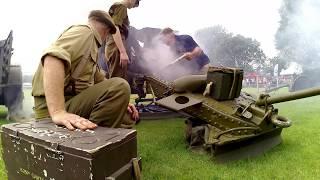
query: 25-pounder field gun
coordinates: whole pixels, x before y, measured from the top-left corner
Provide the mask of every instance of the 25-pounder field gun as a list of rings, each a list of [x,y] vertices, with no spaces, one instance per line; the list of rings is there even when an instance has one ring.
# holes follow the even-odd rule
[[[0,105],[5,105],[8,109],[8,118],[14,120],[18,120],[20,116],[19,113],[22,108],[23,95],[22,86],[22,73],[20,65],[11,65],[11,57],[13,53],[12,43],[13,41],[13,34],[12,30],[6,40],[0,40]]]
[[[255,156],[265,152],[277,145],[282,141],[280,136],[282,129],[291,126],[291,121],[287,118],[279,115],[278,110],[272,104],[318,95],[320,95],[320,88],[314,88],[278,96],[271,97],[267,94],[262,94],[258,98],[245,92],[241,92],[242,86],[243,71],[239,69],[210,67],[207,75],[195,75],[185,76],[169,83],[147,75],[145,79],[152,92],[160,99],[156,103],[162,106],[189,116],[187,121],[186,136],[187,141],[191,147],[202,147],[206,150],[212,153],[216,161],[222,162],[246,158]]]

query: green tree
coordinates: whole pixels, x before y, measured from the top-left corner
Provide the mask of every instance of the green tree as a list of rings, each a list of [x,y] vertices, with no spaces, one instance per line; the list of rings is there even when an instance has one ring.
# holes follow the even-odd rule
[[[260,47],[260,43],[252,38],[247,38],[241,35],[234,35],[226,31],[226,29],[221,26],[214,26],[197,31],[195,37],[202,46],[208,55],[211,60],[211,63],[215,65],[219,65],[231,67],[238,67],[242,68],[246,71],[251,71],[260,67],[261,64],[266,60],[266,56]]]
[[[274,67],[278,64],[278,71],[279,75],[282,69],[286,69],[288,66],[288,62],[282,59],[278,56],[274,56],[276,57],[268,58],[267,58],[265,62],[262,65],[261,70],[266,74],[268,74],[273,75],[274,71]]]

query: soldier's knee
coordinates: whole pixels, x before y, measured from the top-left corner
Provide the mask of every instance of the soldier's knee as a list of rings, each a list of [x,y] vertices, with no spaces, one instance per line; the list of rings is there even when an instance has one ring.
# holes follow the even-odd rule
[[[127,96],[130,96],[131,90],[130,92],[130,87],[127,81],[121,78],[116,77],[109,79],[114,81],[113,83],[116,91],[118,91],[122,93]]]

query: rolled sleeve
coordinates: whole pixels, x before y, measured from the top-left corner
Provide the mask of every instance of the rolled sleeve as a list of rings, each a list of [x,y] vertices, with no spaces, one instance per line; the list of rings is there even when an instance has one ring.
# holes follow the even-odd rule
[[[120,5],[116,7],[114,11],[114,15],[112,17],[115,24],[115,25],[120,26],[122,26],[127,16],[127,8],[125,6],[121,5]]]
[[[46,56],[52,56],[57,58],[63,61],[65,65],[66,71],[70,71],[72,61],[84,55],[85,49],[89,49],[89,45],[88,43],[92,37],[93,35],[89,27],[84,25],[80,25],[76,26],[72,26],[62,33],[60,37],[48,48],[44,51],[42,56],[41,58],[42,66]]]
[[[185,42],[186,41],[185,45],[185,49],[189,52],[193,51],[197,46],[198,48],[198,45],[191,36],[186,36]]]
[[[63,61],[65,65],[67,72],[70,69],[71,65],[71,57],[70,53],[66,50],[58,46],[54,45],[51,46],[51,47],[47,49],[43,52],[43,56],[41,57],[41,61],[42,65],[44,64],[44,60],[47,55],[52,56],[57,58]]]

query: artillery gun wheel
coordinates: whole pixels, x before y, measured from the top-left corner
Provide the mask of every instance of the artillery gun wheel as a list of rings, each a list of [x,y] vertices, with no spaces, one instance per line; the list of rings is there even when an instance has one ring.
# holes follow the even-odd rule
[[[0,78],[2,84],[6,83],[8,80],[8,74],[10,70],[10,66],[12,53],[13,49],[12,48],[12,42],[13,40],[12,35],[12,31],[11,31],[7,39],[2,41],[0,41],[0,76],[1,80]]]
[[[21,66],[15,65],[9,67],[8,82],[5,88],[4,89],[4,104],[8,109],[8,119],[14,120],[18,118],[18,114],[22,109],[23,92],[22,89],[22,75]]]
[[[189,146],[189,147],[193,147],[200,146],[205,143],[204,142],[205,127],[207,123],[202,121],[202,120],[190,117],[185,122],[186,125],[185,130],[185,139]]]

